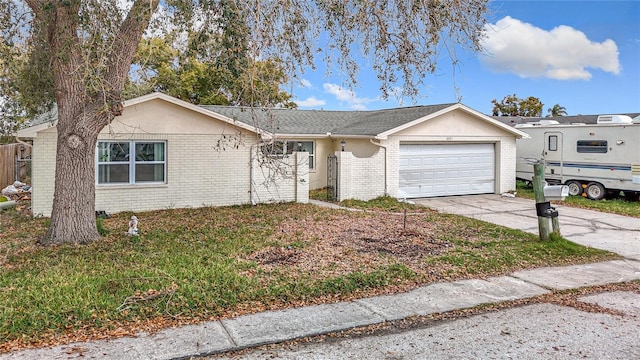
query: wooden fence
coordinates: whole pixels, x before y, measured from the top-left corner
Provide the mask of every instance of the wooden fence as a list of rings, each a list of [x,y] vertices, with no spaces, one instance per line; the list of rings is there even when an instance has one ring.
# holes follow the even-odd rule
[[[15,144],[0,145],[0,190],[9,184],[13,184],[15,180],[30,183],[30,157],[31,149],[29,146],[19,143],[13,143]]]

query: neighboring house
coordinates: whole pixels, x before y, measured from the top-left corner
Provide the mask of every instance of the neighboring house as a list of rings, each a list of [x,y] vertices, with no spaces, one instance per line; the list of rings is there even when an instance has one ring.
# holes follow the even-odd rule
[[[196,106],[160,93],[155,93],[124,102],[125,112],[100,133],[96,156],[96,209],[109,212],[150,210],[174,207],[191,207],[287,201],[308,202],[308,190],[330,186],[336,190],[338,200],[353,199],[368,200],[385,194],[401,198],[490,193],[500,193],[515,189],[515,140],[527,135],[512,127],[458,103],[371,111],[337,111],[282,109],[257,109],[221,106]],[[33,213],[49,216],[52,207],[56,136],[55,123],[44,123],[17,132],[20,139],[33,141]],[[128,159],[128,149],[136,149],[138,161]]]

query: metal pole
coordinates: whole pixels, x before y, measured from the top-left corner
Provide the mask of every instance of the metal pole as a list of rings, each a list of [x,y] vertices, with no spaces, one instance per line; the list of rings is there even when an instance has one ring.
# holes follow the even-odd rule
[[[405,207],[404,211],[403,224],[403,230],[406,230],[406,217],[407,211]]]

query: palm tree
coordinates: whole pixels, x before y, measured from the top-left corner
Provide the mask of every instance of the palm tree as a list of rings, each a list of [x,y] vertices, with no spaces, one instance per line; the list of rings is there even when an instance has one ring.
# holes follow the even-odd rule
[[[547,117],[553,117],[566,116],[567,114],[566,108],[556,103],[553,107],[548,109],[548,113]]]

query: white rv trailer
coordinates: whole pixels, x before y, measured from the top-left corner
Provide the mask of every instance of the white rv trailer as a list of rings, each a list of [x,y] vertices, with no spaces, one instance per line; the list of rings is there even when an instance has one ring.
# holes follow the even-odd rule
[[[625,196],[636,200],[640,194],[640,121],[621,115],[603,115],[598,117],[597,124],[561,124],[552,120],[543,120],[531,123],[516,125],[518,129],[528,134],[531,138],[517,140],[517,156],[516,177],[530,182],[533,177],[533,162],[542,161],[545,165],[545,180],[551,184],[568,184],[570,195],[580,195],[596,200],[602,199],[607,193],[618,193],[623,190]]]

